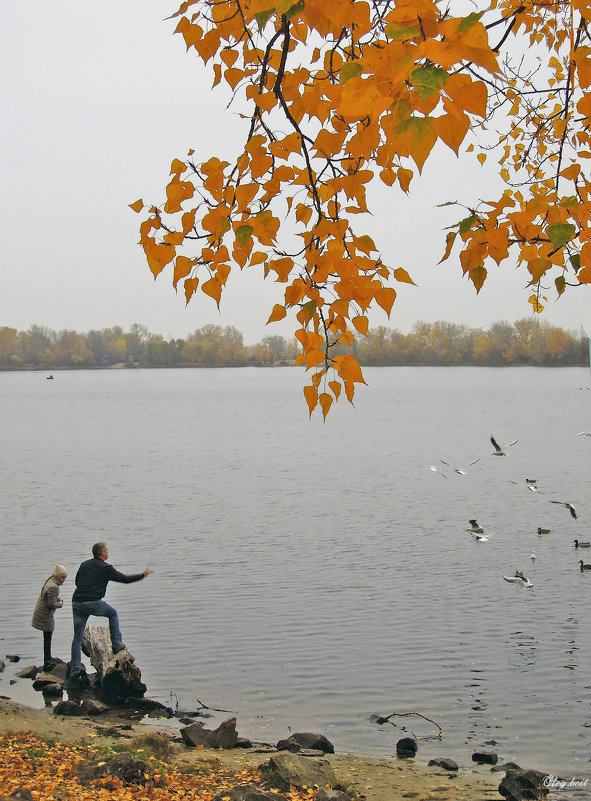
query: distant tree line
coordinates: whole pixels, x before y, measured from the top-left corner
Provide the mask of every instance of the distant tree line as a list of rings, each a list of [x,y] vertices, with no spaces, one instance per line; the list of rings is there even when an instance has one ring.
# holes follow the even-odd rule
[[[160,335],[151,333],[143,325],[133,324],[127,332],[118,326],[81,333],[71,330],[54,331],[34,324],[27,332],[0,326],[0,369],[36,369],[128,367],[217,367],[268,366],[294,363],[300,344],[294,339],[288,341],[280,336],[269,336],[252,346],[245,346],[242,333],[232,326],[205,325],[186,338],[166,340]],[[382,326],[369,330],[367,338],[360,336],[351,347],[360,364],[379,366],[412,365],[479,365],[483,366],[524,365],[552,366],[589,364],[588,338],[585,333],[566,332],[536,318],[526,318],[511,324],[504,321],[494,323],[486,330],[443,322],[428,323],[418,322],[408,334]]]

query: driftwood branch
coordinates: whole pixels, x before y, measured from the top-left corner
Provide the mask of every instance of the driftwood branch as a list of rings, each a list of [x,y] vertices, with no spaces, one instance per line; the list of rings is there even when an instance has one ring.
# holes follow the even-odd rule
[[[437,727],[439,733],[420,738],[413,734],[417,740],[420,739],[428,739],[435,738],[440,740],[442,739],[443,731],[441,727],[433,720],[420,713],[415,712],[399,713],[394,712],[386,716],[381,716],[373,715],[372,720],[381,726],[385,723],[392,723],[392,725],[397,725],[391,721],[391,717],[409,717],[414,716],[419,717]]]

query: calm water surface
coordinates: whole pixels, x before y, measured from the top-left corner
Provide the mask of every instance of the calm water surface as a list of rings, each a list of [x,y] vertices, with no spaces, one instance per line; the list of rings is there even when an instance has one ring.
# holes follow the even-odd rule
[[[368,387],[358,389],[355,410],[341,400],[324,425],[319,417],[308,420],[299,369],[248,369],[59,372],[51,383],[42,373],[0,373],[2,572],[0,603],[2,653],[19,653],[25,664],[40,663],[41,637],[29,624],[38,589],[57,561],[72,571],[62,591],[66,607],[56,613],[55,654],[68,659],[71,634],[69,607],[75,571],[96,540],[108,541],[111,562],[126,573],[152,567],[155,573],[139,585],[110,585],[106,598],[118,608],[124,636],[153,698],[189,709],[202,703],[235,712],[239,735],[272,742],[300,729],[324,732],[339,750],[390,755],[406,729],[420,737],[420,757],[448,755],[469,766],[472,750],[494,739],[500,758],[567,776],[588,776],[591,751],[591,572],[581,574],[572,541],[591,539],[589,477],[591,438],[575,435],[591,428],[591,395],[588,369],[366,368]],[[0,676],[0,693],[40,706],[44,703],[25,680],[9,687],[12,667]],[[369,716],[416,712],[436,722],[443,729],[443,743],[428,739],[436,727],[419,717],[393,719],[396,725],[377,726]],[[464,477],[448,471],[447,480],[428,469],[441,458],[461,467],[480,456]],[[489,543],[477,543],[465,529],[473,516],[493,531]],[[525,571],[536,587],[529,592],[502,580],[518,568]],[[490,433],[502,443],[519,438],[506,458],[491,457]],[[549,499],[570,501],[579,512],[576,520]],[[541,493],[528,492],[524,477],[536,478]],[[537,526],[551,528],[553,533],[539,538]]]

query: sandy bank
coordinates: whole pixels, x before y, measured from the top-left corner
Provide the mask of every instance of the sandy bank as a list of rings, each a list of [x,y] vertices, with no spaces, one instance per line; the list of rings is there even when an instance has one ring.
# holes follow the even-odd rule
[[[421,801],[493,801],[499,800],[498,786],[503,774],[492,774],[488,768],[476,766],[460,769],[456,775],[409,760],[362,757],[348,754],[327,755],[340,782],[355,791],[358,797],[364,797],[370,801],[395,801],[406,799]],[[170,727],[159,726],[157,720],[149,723],[133,721],[110,712],[108,717],[92,718],[70,718],[55,716],[50,709],[33,709],[9,700],[0,699],[0,731],[27,731],[65,742],[84,742],[95,745],[120,745],[149,731],[158,731],[173,737]],[[269,748],[221,750],[189,749],[179,744],[175,751],[173,763],[179,766],[193,766],[201,763],[238,770],[248,767],[256,767],[268,759]]]

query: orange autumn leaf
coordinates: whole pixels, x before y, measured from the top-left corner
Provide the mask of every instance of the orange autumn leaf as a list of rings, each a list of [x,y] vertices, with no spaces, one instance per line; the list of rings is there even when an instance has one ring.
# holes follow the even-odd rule
[[[303,391],[308,405],[309,411],[310,417],[314,409],[318,403],[318,392],[317,388],[312,385],[308,385],[310,386],[305,386]]]
[[[184,285],[185,293],[186,303],[188,303],[195,292],[198,286],[199,282],[199,278],[189,278],[184,281]]]
[[[333,400],[332,396],[327,393],[321,393],[318,398],[318,401],[322,409],[323,417],[325,421],[328,413],[332,404]]]
[[[365,383],[361,369],[355,357],[351,354],[348,355],[334,358],[335,365],[338,374],[344,382],[357,383]]]
[[[202,283],[201,289],[204,293],[213,298],[216,302],[218,306],[221,298],[222,286],[220,282],[217,278],[213,277],[203,284]]]
[[[185,256],[179,255],[176,259],[174,267],[173,282],[173,286],[176,288],[178,281],[187,276],[191,271],[193,267],[197,262],[197,259],[191,259]]]
[[[367,336],[368,330],[368,320],[366,316],[355,316],[351,321],[354,326],[358,332],[362,334],[363,336]]]
[[[283,319],[287,313],[285,307],[279,304],[275,304],[273,308],[272,312],[268,320],[267,319],[267,324]]]
[[[339,397],[341,392],[341,384],[337,381],[329,381],[329,386],[333,393],[337,401]]]
[[[139,198],[138,200],[131,204],[129,204],[129,207],[137,213],[139,213],[144,207],[143,201]]]
[[[167,244],[157,244],[154,239],[148,238],[144,244],[144,249],[148,262],[150,268],[155,278],[163,270],[165,266],[173,260],[176,254],[175,247]]]

